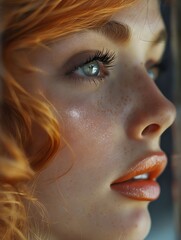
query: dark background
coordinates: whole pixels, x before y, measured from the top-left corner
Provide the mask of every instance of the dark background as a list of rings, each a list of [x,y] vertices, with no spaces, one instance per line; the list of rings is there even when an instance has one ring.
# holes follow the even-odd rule
[[[173,143],[173,129],[169,128],[163,135],[161,141],[161,147],[166,153],[168,157],[168,163],[167,167],[165,171],[158,180],[161,186],[161,193],[160,198],[156,201],[150,204],[149,210],[150,210],[152,221],[152,227],[150,233],[146,239],[147,240],[176,240],[176,232],[174,210],[174,204],[172,195],[173,176],[172,169],[172,165]],[[163,71],[156,83],[165,96],[173,102],[173,98],[174,94],[173,95],[174,83],[175,79],[174,78],[173,59],[171,46],[172,40],[172,31],[170,21],[171,23],[171,6],[164,4],[162,4],[161,7],[162,14],[167,28],[168,33],[168,37],[169,37],[162,63]]]

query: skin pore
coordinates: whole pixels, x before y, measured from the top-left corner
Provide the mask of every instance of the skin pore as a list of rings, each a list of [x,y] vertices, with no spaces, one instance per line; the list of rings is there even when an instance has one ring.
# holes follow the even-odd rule
[[[106,240],[143,240],[149,232],[150,226],[150,218],[147,208],[149,202],[129,199],[112,190],[109,185],[125,173],[136,160],[151,152],[161,151],[159,145],[161,134],[173,123],[175,116],[175,108],[160,92],[155,83],[159,70],[157,66],[162,56],[165,46],[165,28],[159,12],[159,3],[155,0],[149,1],[139,0],[133,6],[124,9],[112,15],[110,23],[99,29],[86,30],[66,37],[50,44],[48,48],[38,47],[27,53],[33,66],[42,69],[43,73],[37,72],[31,73],[14,71],[20,83],[32,94],[43,93],[56,109],[56,114],[60,124],[62,134],[67,143],[60,149],[52,163],[37,176],[35,186],[35,194],[47,210],[47,218],[51,234],[50,240],[64,239],[69,240],[84,239],[89,240],[93,239]],[[42,140],[38,134],[34,133],[35,144],[28,151],[35,151],[41,144]],[[41,217],[37,215],[36,222],[37,229],[43,229]],[[90,62],[94,68],[90,74]]]

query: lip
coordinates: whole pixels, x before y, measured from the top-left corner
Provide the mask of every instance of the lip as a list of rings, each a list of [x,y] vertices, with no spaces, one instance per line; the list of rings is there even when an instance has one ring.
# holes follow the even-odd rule
[[[111,184],[111,189],[112,189],[125,196],[136,200],[145,201],[153,201],[157,199],[159,197],[160,193],[160,187],[156,180],[161,174],[164,170],[167,164],[167,158],[164,152],[153,152],[155,153],[148,154],[144,157],[140,159],[138,159],[134,165],[130,167],[126,173]],[[134,179],[133,178],[139,175],[145,174],[147,173],[148,175],[148,179],[142,179],[138,180]]]

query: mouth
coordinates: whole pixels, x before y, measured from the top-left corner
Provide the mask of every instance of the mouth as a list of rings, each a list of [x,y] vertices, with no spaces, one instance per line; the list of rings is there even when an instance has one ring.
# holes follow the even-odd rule
[[[136,164],[131,167],[127,172],[127,173],[122,176],[116,180],[111,184],[111,189],[115,190],[116,191],[122,195],[129,198],[142,201],[153,201],[157,199],[159,197],[160,193],[160,187],[158,183],[156,180],[161,174],[164,170],[167,164],[167,159],[166,155],[162,152],[156,152],[158,153],[154,153],[150,154],[143,158],[136,161]]]

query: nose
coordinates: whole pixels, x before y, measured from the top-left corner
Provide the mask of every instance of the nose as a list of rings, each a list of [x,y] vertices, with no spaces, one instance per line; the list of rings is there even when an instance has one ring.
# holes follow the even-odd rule
[[[128,136],[132,139],[140,139],[156,137],[160,137],[163,132],[174,122],[176,115],[176,111],[175,107],[160,91],[157,87],[156,84],[149,79],[145,79],[146,84],[142,84],[141,86],[136,88],[135,100],[133,105],[130,109],[129,116],[127,119],[127,128],[126,126]]]

